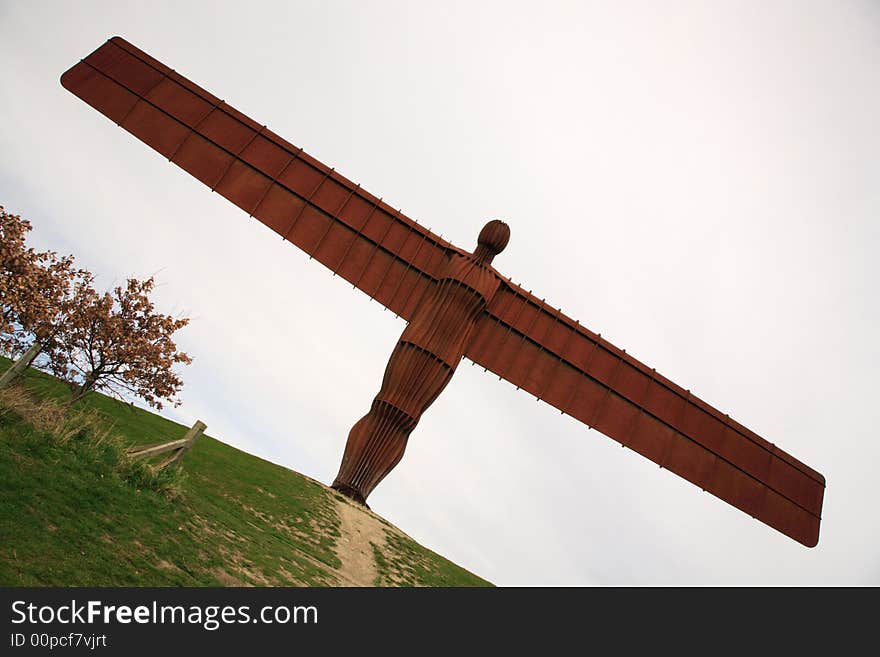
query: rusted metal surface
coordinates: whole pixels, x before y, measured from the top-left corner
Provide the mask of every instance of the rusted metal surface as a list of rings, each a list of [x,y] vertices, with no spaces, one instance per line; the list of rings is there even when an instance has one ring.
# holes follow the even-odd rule
[[[449,382],[465,351],[474,325],[499,287],[499,279],[490,265],[492,260],[507,244],[509,229],[502,221],[491,221],[481,231],[475,253],[451,256],[438,283],[419,304],[390,357],[379,393],[374,400],[369,413],[356,423],[349,435],[342,463],[333,487],[363,503],[375,487],[401,459],[410,435],[422,415]]]
[[[800,542],[811,547],[817,543],[825,482],[822,475],[624,352],[520,288],[506,281],[477,323],[466,356],[537,397]]]
[[[490,264],[507,243],[509,229],[500,221],[485,225],[473,254],[455,247],[217,98],[117,36],[61,76],[65,87],[195,177],[409,322],[391,355],[380,390],[369,411],[352,429],[334,486],[361,503],[398,462],[421,415],[445,387],[463,356],[693,483],[805,545],[817,544],[825,481],[821,475],[587,329],[500,275]]]
[[[61,84],[139,139],[294,244],[400,316],[409,319],[421,294],[435,282],[449,254],[460,251],[347,179],[120,38],[113,38],[63,75]]]

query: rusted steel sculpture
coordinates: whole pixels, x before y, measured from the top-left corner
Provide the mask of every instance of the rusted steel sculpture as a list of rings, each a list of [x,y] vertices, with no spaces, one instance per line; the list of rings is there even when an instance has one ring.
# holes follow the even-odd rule
[[[812,547],[818,542],[825,479],[817,472],[521,288],[492,268],[492,259],[506,247],[510,232],[504,223],[492,220],[482,230],[473,254],[455,247],[126,41],[115,36],[65,73],[62,85],[135,136],[408,322],[389,360],[382,385],[367,414],[352,428],[334,487],[361,503],[398,462],[421,415],[447,384],[463,356],[803,544]]]
[[[389,360],[380,390],[368,414],[355,424],[349,435],[341,467],[333,487],[362,503],[375,487],[401,459],[409,436],[422,414],[448,383],[466,351],[474,324],[484,312],[500,286],[500,278],[490,266],[493,258],[506,247],[510,234],[509,228],[502,221],[488,222],[479,235],[477,248],[472,255],[450,253],[439,279],[425,295],[402,334]]]

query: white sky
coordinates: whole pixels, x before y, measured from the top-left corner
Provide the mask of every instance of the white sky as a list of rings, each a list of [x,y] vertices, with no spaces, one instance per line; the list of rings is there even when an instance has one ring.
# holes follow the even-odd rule
[[[187,423],[202,418],[212,436],[328,483],[334,478],[349,428],[367,410],[403,323],[61,88],[58,76],[112,35],[120,35],[442,235],[469,250],[486,219],[503,218],[513,229],[509,248],[494,262],[499,270],[824,474],[828,481],[819,547],[809,550],[465,361],[412,436],[405,459],[369,498],[372,508],[422,543],[498,584],[880,584],[880,515],[877,511],[878,403],[877,300],[880,192],[880,84],[880,6],[875,2],[276,2],[0,2],[0,203],[34,222],[33,245],[73,253],[106,284],[157,273],[159,308],[193,318],[178,343],[196,359],[185,371],[184,405],[168,415]]]

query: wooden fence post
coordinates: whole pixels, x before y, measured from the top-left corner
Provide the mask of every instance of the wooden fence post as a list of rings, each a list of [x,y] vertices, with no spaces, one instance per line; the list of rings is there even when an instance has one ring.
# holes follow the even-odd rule
[[[144,446],[138,446],[127,449],[126,454],[134,460],[144,459],[170,452],[171,453],[155,467],[156,471],[169,467],[176,467],[192,447],[196,440],[206,430],[206,424],[199,420],[189,429],[183,438],[164,443]]]
[[[31,363],[41,351],[42,345],[36,340],[0,377],[0,389],[4,388],[11,384]]]

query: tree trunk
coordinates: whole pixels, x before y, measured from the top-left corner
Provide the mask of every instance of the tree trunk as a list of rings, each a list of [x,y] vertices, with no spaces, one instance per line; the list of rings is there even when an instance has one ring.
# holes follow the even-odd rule
[[[96,381],[97,381],[97,377],[87,376],[82,385],[75,388],[73,396],[66,404],[67,406],[71,406],[81,399],[93,388]]]

